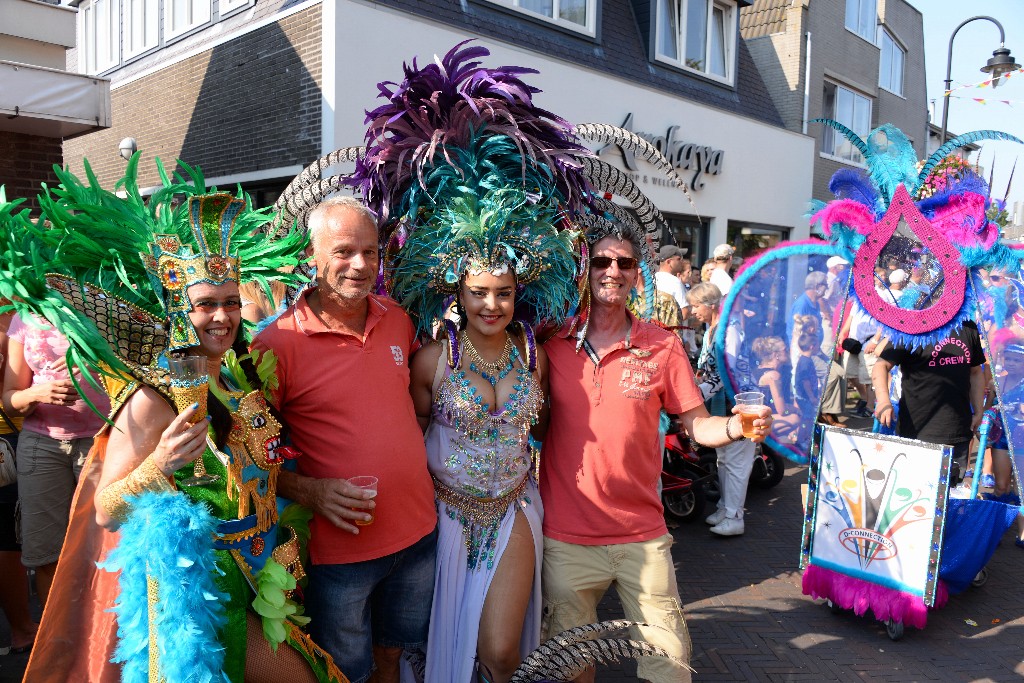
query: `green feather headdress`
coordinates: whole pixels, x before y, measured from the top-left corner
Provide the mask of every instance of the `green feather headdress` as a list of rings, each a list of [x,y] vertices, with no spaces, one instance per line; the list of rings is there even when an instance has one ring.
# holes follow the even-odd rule
[[[162,184],[146,201],[141,194],[136,181],[138,153],[128,163],[125,176],[114,186],[120,195],[103,188],[85,161],[85,183],[66,169],[54,168],[60,185],[45,189],[39,198],[42,215],[51,227],[30,223],[26,212],[14,213],[14,205],[0,203],[0,219],[10,226],[0,238],[0,294],[12,301],[6,308],[45,318],[70,340],[69,365],[127,379],[126,375],[142,378],[156,367],[160,355],[173,345],[165,322],[175,311],[171,295],[146,266],[151,266],[153,244],[159,239],[172,239],[198,255],[215,246],[199,244],[188,207],[210,193],[201,172],[179,161],[184,173],[170,177],[158,159],[156,163]],[[307,245],[306,235],[294,230],[272,239],[264,230],[274,216],[271,210],[250,210],[248,197],[240,189],[235,197],[217,201],[230,203],[234,212],[227,231],[218,236],[217,249],[227,243],[241,283],[256,282],[269,294],[269,283],[277,279],[291,284],[302,276],[280,271],[297,265]]]

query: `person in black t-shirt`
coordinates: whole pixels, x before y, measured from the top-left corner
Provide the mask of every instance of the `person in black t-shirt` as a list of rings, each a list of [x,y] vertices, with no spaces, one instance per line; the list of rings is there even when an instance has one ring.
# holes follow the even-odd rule
[[[883,426],[889,427],[892,423],[892,405],[882,397],[889,397],[888,378],[893,365],[902,368],[902,395],[900,400],[897,432],[899,436],[931,443],[954,446],[954,458],[962,472],[965,468],[971,439],[982,418],[985,381],[982,365],[986,361],[977,326],[968,320],[959,330],[950,334],[937,343],[913,350],[903,346],[887,346],[882,352],[873,370],[872,378],[877,398],[875,415]]]

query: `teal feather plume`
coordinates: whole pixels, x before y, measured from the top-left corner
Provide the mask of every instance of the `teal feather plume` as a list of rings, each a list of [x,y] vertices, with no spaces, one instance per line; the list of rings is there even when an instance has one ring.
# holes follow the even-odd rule
[[[872,131],[868,137],[867,145],[869,151],[865,158],[870,174],[871,180],[888,205],[898,185],[903,184],[912,195],[918,188],[917,157],[910,141],[902,131],[890,124],[884,124]]]
[[[158,645],[160,674],[167,681],[229,681],[223,670],[225,650],[217,638],[226,621],[225,606],[229,597],[216,586],[214,578],[220,570],[216,565],[213,541],[218,522],[202,502],[194,502],[180,492],[162,493],[147,492],[128,500],[133,509],[126,523],[121,526],[118,544],[98,567],[109,572],[118,573],[119,596],[112,610],[118,618],[118,643],[111,661],[122,664],[122,680],[126,683],[144,683],[149,680],[150,630],[152,626]],[[148,578],[157,581],[158,595],[150,622]]]
[[[853,131],[841,123],[832,119],[824,118],[815,118],[808,123],[819,123],[831,127],[839,132],[858,149],[862,156],[867,157],[870,153],[867,144]]]
[[[994,130],[980,130],[957,136],[945,143],[929,156],[918,175],[918,187],[922,184],[935,167],[945,158],[954,151],[962,146],[985,140],[1006,140],[1024,144],[1022,140],[1010,134]]]
[[[517,313],[534,323],[563,321],[576,296],[574,248],[575,233],[556,229],[561,216],[559,208],[552,202],[532,203],[521,188],[501,187],[480,190],[466,184],[457,187],[444,205],[435,206],[429,219],[411,234],[392,265],[393,277],[392,293],[412,316],[419,332],[429,333],[435,321],[443,315],[447,301],[462,275],[468,259],[482,260],[494,267],[506,262],[514,273],[518,265],[530,269],[529,258],[540,258],[545,265],[535,280],[521,288],[516,297]]]
[[[512,138],[505,135],[484,134],[480,131],[470,134],[465,147],[438,147],[431,159],[419,168],[419,182],[412,184],[393,213],[403,217],[414,225],[422,210],[430,211],[435,204],[459,192],[461,188],[475,187],[484,190],[494,190],[506,187],[521,186],[532,194],[543,193],[553,199],[562,199],[557,190],[557,182],[548,166],[525,162],[521,149]]]

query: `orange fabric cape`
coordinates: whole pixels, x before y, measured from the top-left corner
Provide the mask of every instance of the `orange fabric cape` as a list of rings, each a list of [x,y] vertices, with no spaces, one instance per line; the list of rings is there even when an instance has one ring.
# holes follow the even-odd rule
[[[102,468],[108,436],[105,431],[96,438],[80,477],[72,504],[68,530],[54,579],[25,675],[24,683],[119,683],[121,666],[109,662],[117,643],[115,615],[107,610],[113,607],[118,593],[118,576],[95,567],[117,543],[119,536],[100,527],[95,520],[94,497]]]

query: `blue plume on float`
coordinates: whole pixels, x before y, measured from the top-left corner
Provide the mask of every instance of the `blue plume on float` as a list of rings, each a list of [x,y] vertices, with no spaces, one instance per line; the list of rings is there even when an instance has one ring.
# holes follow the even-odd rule
[[[842,225],[838,225],[833,227],[831,238],[839,250],[845,254],[849,254],[849,256],[842,256],[852,264],[853,262],[853,256],[866,240],[866,236],[859,233],[852,229]]]
[[[213,540],[218,522],[202,503],[194,502],[183,494],[147,492],[128,500],[132,511],[126,523],[120,527],[120,542],[99,567],[110,572],[120,572],[118,601],[111,611],[117,615],[118,643],[111,661],[123,664],[122,681],[126,683],[147,683],[149,679],[149,613],[147,577],[156,579],[159,591],[155,617],[161,679],[169,681],[229,681],[223,670],[224,650],[216,635],[226,622],[224,605],[228,597],[215,585],[214,578],[220,571],[216,565]]]
[[[963,265],[969,268],[976,268],[981,267],[999,269],[1011,274],[1017,275],[1021,272],[1024,255],[1024,250],[1012,248],[998,240],[992,247],[986,248],[978,246],[961,247],[960,260]]]
[[[1000,287],[992,286],[988,288],[986,293],[990,296],[992,303],[992,317],[997,328],[1003,328],[1007,326],[1006,324],[1009,308],[1006,298],[1007,288],[1013,285],[1005,285]]]
[[[859,135],[841,123],[832,119],[824,118],[815,118],[808,123],[819,123],[831,127],[839,132],[849,141],[854,145],[865,159],[871,154],[867,145]]]
[[[990,130],[979,130],[958,136],[948,141],[931,154],[919,172],[917,186],[921,185],[936,166],[946,157],[960,147],[984,140],[1006,140],[1024,144],[1023,141],[1012,135],[1000,131]]]
[[[829,184],[829,190],[838,198],[848,198],[858,202],[872,209],[876,214],[881,209],[879,195],[869,178],[860,170],[843,168],[837,171],[832,177]],[[824,207],[824,202],[819,202],[818,210]]]
[[[865,159],[870,171],[871,180],[887,206],[891,199],[898,185],[903,184],[911,194],[915,194],[920,184],[916,167],[917,158],[911,142],[902,131],[890,124],[883,124],[872,131],[868,138],[867,145],[869,152]],[[872,207],[877,210],[877,205]]]

